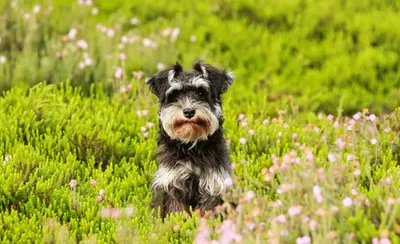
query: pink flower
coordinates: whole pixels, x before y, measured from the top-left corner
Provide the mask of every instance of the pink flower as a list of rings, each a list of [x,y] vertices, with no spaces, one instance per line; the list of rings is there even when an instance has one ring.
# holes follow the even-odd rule
[[[115,72],[115,74],[114,74],[117,79],[120,79],[122,76],[123,72],[122,68],[120,68],[118,67]]]
[[[93,186],[96,186],[97,183],[96,180],[92,179],[90,184]]]
[[[114,38],[115,32],[112,28],[110,28],[106,31],[108,32],[106,33],[108,37],[112,38],[113,36]]]
[[[269,121],[268,120],[264,120],[263,123],[263,125],[268,125],[269,123]]]
[[[327,118],[330,122],[331,121],[334,119],[334,116],[330,114],[327,116]]]
[[[180,30],[177,26],[176,28],[174,28],[171,34],[171,41],[174,42],[175,42],[180,32]]]
[[[292,207],[288,209],[288,213],[290,216],[294,216],[300,214],[302,210],[302,206],[295,206],[293,207]]]
[[[346,158],[347,161],[351,161],[356,159],[356,157],[352,154],[348,154]]]
[[[124,53],[120,53],[119,58],[120,56],[120,59],[124,61],[125,59],[126,61],[126,55]]]
[[[155,125],[151,122],[148,122],[147,124],[148,128],[151,128]]]
[[[78,182],[74,179],[72,179],[69,183],[69,185],[71,189],[76,187],[77,183]]]
[[[142,78],[144,73],[141,71],[133,71],[132,73],[135,79],[141,79]]]
[[[210,235],[211,234],[210,230],[207,225],[206,221],[203,217],[200,221],[200,226],[197,234],[194,241],[196,243],[194,244],[198,244],[209,243]]]
[[[133,25],[137,25],[139,21],[138,20],[138,19],[134,17],[130,19],[130,23]]]
[[[148,129],[146,127],[142,126],[141,129],[142,132],[144,132]]]
[[[311,238],[308,236],[302,236],[304,237],[300,237],[296,238],[296,244],[310,244],[311,242]]]
[[[314,127],[314,131],[317,133],[319,133],[320,129],[319,127]]]
[[[354,125],[355,123],[355,122],[352,118],[349,122],[349,125]]]
[[[335,128],[338,128],[339,126],[339,122],[337,121],[335,121],[334,124],[333,124]]]
[[[275,220],[277,223],[285,223],[286,221],[286,216],[282,214],[278,216],[277,217]]]
[[[352,206],[353,204],[353,202],[351,198],[347,197],[343,200],[343,203],[342,201],[343,206],[348,207]]]
[[[76,43],[77,47],[78,47],[85,50],[86,49],[88,48],[88,45],[86,41],[81,39],[82,40],[78,40]]]
[[[118,208],[114,208],[112,209],[111,210],[111,218],[116,219],[118,219],[119,218],[121,214],[121,210]]]
[[[277,136],[280,137],[282,136],[282,132],[278,132]]]
[[[231,141],[232,140],[228,139],[225,141],[227,143],[225,144],[229,146],[231,143]]]
[[[77,30],[76,28],[71,28],[68,34],[68,38],[71,40],[75,39],[76,36],[78,31]]]
[[[2,64],[6,62],[7,60],[8,59],[4,56],[0,56],[0,63],[2,63]]]
[[[162,70],[164,68],[164,64],[162,63],[157,63],[157,70]]]
[[[150,132],[144,132],[143,135],[146,139],[147,138],[149,133]]]
[[[234,185],[233,184],[233,181],[231,177],[229,177],[224,180],[225,185],[230,186]]]
[[[293,133],[292,136],[293,139],[295,139],[299,136],[295,133]]]
[[[35,5],[33,9],[33,13],[37,14],[40,10],[40,6],[39,5]]]
[[[329,153],[328,156],[329,163],[330,162],[336,162],[336,158],[335,155]]]
[[[389,133],[390,131],[390,127],[389,129],[388,127],[384,129],[385,134],[386,133]]]
[[[105,194],[105,190],[104,189],[100,189],[99,191],[99,195],[102,196]]]
[[[241,242],[242,238],[242,236],[238,233],[236,231],[236,227],[232,220],[226,220],[221,224],[220,231],[222,233],[219,239],[219,242],[222,243],[230,243],[233,241],[237,242]]]
[[[96,199],[97,199],[98,202],[101,202],[103,199],[103,197],[99,195],[98,195]]]
[[[284,128],[288,128],[290,126],[286,123],[284,123]]]
[[[318,222],[314,220],[310,220],[309,224],[309,228],[312,230],[316,230],[318,226]]]
[[[100,216],[103,218],[109,218],[111,215],[111,209],[109,208],[101,208],[100,211]]]
[[[255,133],[255,131],[253,130],[249,130],[249,132],[247,132],[251,135],[254,135]]]
[[[246,128],[247,126],[247,122],[245,121],[244,120],[241,124],[242,128]]]
[[[352,173],[357,176],[361,175],[361,170],[359,169],[357,169]]]
[[[239,114],[238,117],[239,122],[240,121],[244,119],[245,117],[245,115],[243,114]]]
[[[95,7],[94,8],[93,7],[91,11],[92,15],[97,15],[98,13],[98,9],[99,8]]]
[[[245,138],[241,138],[240,137],[239,142],[244,145],[245,143],[246,145],[247,140]]]
[[[147,116],[148,114],[148,110],[142,110],[142,114],[143,116]]]
[[[135,211],[134,207],[130,206],[129,206],[125,208],[125,214],[128,216],[132,216],[135,212]]]
[[[362,114],[359,112],[355,114],[354,113],[353,117],[355,120],[359,120],[360,119]]]
[[[378,139],[373,138],[372,140],[371,138],[371,144],[375,145],[375,143],[376,145],[378,141],[376,140]]]
[[[255,194],[253,190],[252,192],[251,190],[247,192],[244,198],[245,199],[248,201],[250,201],[253,197],[254,199]]]
[[[169,35],[170,34],[172,29],[170,28],[172,27],[169,27],[165,28],[165,29],[161,31],[162,36],[164,36],[164,37]]]
[[[366,119],[372,122],[375,121],[377,117],[373,114],[372,114],[370,115],[366,118]]]

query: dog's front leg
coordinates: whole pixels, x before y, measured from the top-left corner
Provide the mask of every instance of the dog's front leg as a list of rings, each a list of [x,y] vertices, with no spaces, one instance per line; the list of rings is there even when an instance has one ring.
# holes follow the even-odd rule
[[[176,189],[171,189],[170,191],[166,192],[166,194],[164,200],[164,206],[162,215],[165,217],[169,214],[178,212],[187,211],[187,207],[184,202],[183,199],[183,195]]]
[[[203,216],[204,215],[206,211],[213,213],[216,206],[223,204],[223,201],[220,195],[213,195],[205,194],[201,196],[199,200],[196,208],[200,210],[200,214]]]

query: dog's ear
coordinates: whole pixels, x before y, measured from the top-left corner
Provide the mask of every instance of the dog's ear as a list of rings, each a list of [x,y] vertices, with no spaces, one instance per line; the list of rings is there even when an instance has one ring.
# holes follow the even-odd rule
[[[225,71],[227,70],[222,70],[212,66],[208,64],[204,64],[200,61],[198,62],[197,62],[193,65],[193,69],[203,74],[203,77],[207,80],[211,82],[212,86],[216,87],[217,92],[219,95],[223,93],[230,88],[230,87],[235,79],[234,73],[230,72]]]
[[[146,78],[145,82],[149,85],[150,91],[155,94],[158,98],[161,98],[166,92],[170,85],[170,84],[179,73],[183,71],[183,69],[181,65],[177,62],[176,63],[176,64],[169,67],[147,78]]]

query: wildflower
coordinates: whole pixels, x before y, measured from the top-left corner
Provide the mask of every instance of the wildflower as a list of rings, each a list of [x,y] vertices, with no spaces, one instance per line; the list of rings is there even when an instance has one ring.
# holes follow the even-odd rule
[[[352,131],[353,130],[353,126],[351,125],[350,124],[347,128],[348,131]]]
[[[310,220],[309,223],[309,228],[312,230],[316,230],[318,226],[318,222],[314,220]]]
[[[335,121],[334,124],[333,124],[335,128],[338,128],[339,126],[339,122],[337,121]]]
[[[121,214],[121,210],[118,208],[114,208],[112,209],[111,210],[111,218],[116,219],[118,219],[119,218]]]
[[[234,222],[233,224],[232,220],[225,220],[221,225],[220,230],[222,234],[220,237],[219,242],[222,243],[231,243],[232,241],[241,242],[242,238],[242,236],[236,232]]]
[[[239,142],[244,145],[245,143],[246,145],[246,141],[247,142],[245,138],[241,138],[240,137]]]
[[[336,159],[335,155],[334,155],[330,153],[329,152],[328,157],[329,162],[336,162]]]
[[[92,0],[86,0],[85,3],[88,7],[89,6],[93,4]]]
[[[98,13],[98,8],[97,7],[93,7],[91,11],[92,15],[97,15]]]
[[[245,115],[243,114],[239,114],[238,116],[238,120],[241,121],[245,119]]]
[[[247,122],[245,121],[244,120],[241,124],[242,128],[246,128],[247,126]]]
[[[347,197],[342,201],[343,206],[348,207],[352,206],[353,204],[353,202],[351,198]]]
[[[372,122],[375,121],[377,117],[373,114],[372,114],[370,115],[366,118],[366,119]]]
[[[354,113],[353,117],[355,120],[359,120],[360,119],[362,114],[359,112],[355,114]]]
[[[351,192],[352,195],[357,195],[358,193],[356,189],[352,189]]]
[[[101,208],[100,211],[100,216],[103,218],[109,218],[111,214],[111,209],[109,208]]]
[[[373,138],[372,140],[371,138],[371,144],[375,145],[375,143],[376,145],[378,141],[376,140],[378,139]]]
[[[11,155],[7,155],[4,159],[3,164],[4,165],[8,163],[12,158],[12,156]]]
[[[142,132],[144,132],[148,129],[146,127],[142,126],[141,129]]]
[[[120,56],[120,59],[124,61],[125,59],[126,61],[126,55],[124,53],[120,53],[119,58]]]
[[[247,192],[245,198],[244,196],[245,200],[250,201],[253,197],[254,199],[255,194],[253,190],[252,192],[251,190]]]
[[[282,136],[282,132],[278,132],[277,136],[280,137]]]
[[[86,41],[81,39],[82,40],[78,40],[76,44],[77,46],[78,47],[85,50],[86,49],[88,48],[88,45]]]
[[[78,66],[80,69],[84,69],[85,65],[85,63],[84,62],[80,62],[78,65]]]
[[[25,21],[26,20],[30,19],[31,15],[29,13],[25,13],[24,16]]]
[[[133,71],[132,73],[134,77],[134,78],[139,79],[141,79],[143,76],[143,72],[141,71]]]
[[[352,240],[357,236],[352,232],[350,233],[349,234],[349,239]]]
[[[291,207],[288,209],[288,213],[290,216],[294,216],[300,214],[302,210],[302,206],[293,206],[295,207]]]
[[[78,31],[77,30],[76,28],[71,28],[67,36],[69,36],[67,37],[71,40],[75,39],[76,36]]]
[[[175,42],[180,32],[180,29],[177,27],[173,29],[171,35],[171,41],[174,42]]]
[[[328,238],[332,240],[336,238],[336,232],[331,230],[331,232],[330,230],[328,235],[330,237]]]
[[[7,60],[5,56],[0,56],[0,63],[5,63]]]
[[[233,181],[231,177],[229,177],[224,180],[225,185],[230,186],[234,185],[233,184]]]
[[[384,129],[385,134],[386,133],[389,133],[390,131],[390,127],[389,129],[388,127]]]
[[[355,123],[355,122],[352,118],[349,122],[349,125],[354,125]]]
[[[195,243],[198,244],[207,243],[209,242],[209,238],[211,233],[209,228],[208,227],[204,218],[203,217],[200,221],[200,226],[197,234],[195,238]]]
[[[356,159],[356,157],[352,154],[348,154],[346,158],[347,161],[351,161]]]
[[[300,237],[296,238],[296,244],[310,244],[311,242],[311,238],[308,236],[302,236],[304,237]]]
[[[277,223],[285,223],[286,222],[286,218],[285,215],[282,214],[278,216],[277,217],[275,220]]]
[[[147,124],[148,128],[151,128],[155,125],[151,122],[148,122]]]
[[[122,77],[123,72],[122,68],[117,68],[114,75],[115,75],[116,78],[119,79]]]
[[[137,25],[139,22],[137,18],[134,17],[130,19],[130,23],[133,25]]]
[[[165,28],[165,29],[161,31],[162,36],[165,36],[163,37],[170,35],[171,31],[171,29],[172,28],[169,27]]]
[[[104,199],[103,198],[101,195],[98,195],[96,199],[97,199],[98,202],[100,202]]]
[[[228,138],[225,142],[227,146],[228,144],[228,147],[231,143],[231,140],[229,139]]]
[[[144,132],[143,135],[146,139],[147,138],[149,134],[149,132]]]
[[[157,70],[162,70],[164,68],[164,64],[162,63],[157,63]]]
[[[134,214],[135,210],[132,206],[129,206],[125,208],[125,214],[128,216],[132,216]]]
[[[293,133],[292,136],[293,139],[295,139],[299,136],[295,133]]]
[[[111,28],[107,30],[107,36],[111,38],[114,37],[115,33],[115,31]]]
[[[255,131],[253,130],[249,130],[249,132],[247,132],[251,135],[254,135],[255,133]]]
[[[197,41],[195,40],[197,39],[195,35],[191,35],[190,37],[190,41],[193,42]]]
[[[334,119],[334,116],[330,114],[327,116],[327,118],[330,122],[331,121]]]
[[[317,133],[319,133],[320,129],[319,127],[314,127],[314,131]]]
[[[391,179],[392,178],[388,177],[385,179],[385,183],[389,185],[390,183],[391,185]]]
[[[100,189],[99,191],[99,195],[102,196],[104,196],[105,192],[105,190],[104,189]]]
[[[93,186],[96,186],[97,183],[96,180],[92,179],[90,184]]]
[[[330,209],[331,213],[335,214],[339,212],[339,208],[338,207],[333,205],[333,206],[330,207]]]
[[[323,201],[323,198],[321,194],[321,188],[317,185],[316,184],[313,188],[313,190],[314,196],[317,202],[320,203]]]
[[[148,110],[142,110],[142,114],[143,116],[147,116],[148,114]]]
[[[288,128],[290,126],[286,123],[284,123],[284,128]]]
[[[39,5],[35,5],[33,9],[33,13],[37,14],[40,10],[40,6]]]
[[[77,183],[78,182],[74,179],[72,179],[69,183],[69,185],[71,189],[76,187]]]
[[[268,125],[269,123],[269,121],[268,120],[264,120],[263,123],[263,125]]]
[[[309,149],[307,150],[306,151],[306,155],[305,155],[307,160],[311,161],[314,160],[314,156],[311,150]]]

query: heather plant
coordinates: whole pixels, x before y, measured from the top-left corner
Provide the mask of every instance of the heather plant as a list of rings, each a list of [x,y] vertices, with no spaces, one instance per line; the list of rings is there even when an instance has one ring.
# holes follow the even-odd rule
[[[0,239],[2,243],[227,243],[400,243],[399,184],[399,132],[400,128],[399,91],[399,5],[392,1],[251,1],[167,1],[28,1],[17,0],[0,2],[0,162]],[[146,76],[178,60],[187,68],[195,59],[204,59],[211,64],[232,69],[238,78],[223,98],[224,126],[234,174],[225,182],[230,188],[223,198],[239,204],[235,207],[227,203],[217,208],[220,217],[200,217],[195,210],[191,217],[179,212],[162,221],[150,207],[150,183],[157,166],[154,156],[158,126],[157,101],[143,82]]]

